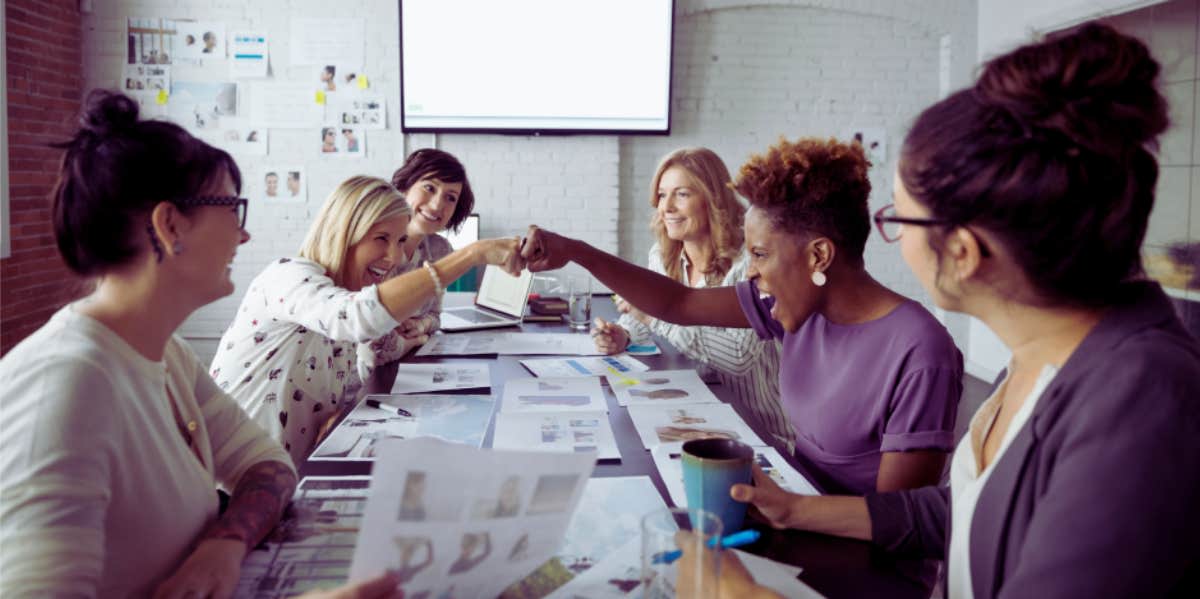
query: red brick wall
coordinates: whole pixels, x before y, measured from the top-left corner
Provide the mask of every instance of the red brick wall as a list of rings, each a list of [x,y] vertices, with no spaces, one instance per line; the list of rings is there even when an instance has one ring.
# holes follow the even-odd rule
[[[64,140],[72,128],[82,95],[81,21],[77,0],[6,0],[6,55],[11,254],[0,262],[0,356],[43,324],[63,304],[78,296],[82,283],[64,267],[53,239],[48,194],[52,188],[61,151],[48,147],[49,143]]]

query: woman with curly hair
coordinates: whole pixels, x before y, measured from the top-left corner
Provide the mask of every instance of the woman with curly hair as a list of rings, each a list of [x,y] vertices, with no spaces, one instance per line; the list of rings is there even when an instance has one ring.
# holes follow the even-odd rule
[[[795,455],[824,492],[854,494],[919,487],[939,482],[947,454],[953,447],[953,428],[962,385],[962,359],[945,328],[918,303],[893,292],[874,279],[864,268],[863,251],[869,231],[867,162],[861,145],[806,138],[797,142],[781,141],[741,167],[735,189],[752,204],[745,220],[746,245],[750,255],[749,280],[725,287],[691,288],[665,276],[629,264],[583,243],[532,227],[522,252],[532,271],[558,268],[573,260],[649,315],[677,324],[751,328],[762,338],[781,340],[780,390],[783,404],[796,435]]]
[[[657,240],[649,252],[648,267],[690,287],[729,286],[746,279],[748,260],[744,248],[743,222],[745,209],[730,187],[731,177],[721,158],[707,148],[681,148],[664,157],[657,170],[650,189],[650,205],[656,209],[650,226]],[[621,298],[614,298],[622,317],[613,324],[597,318],[593,335],[598,349],[610,355],[624,351],[630,343],[645,343],[654,333],[664,338],[685,355],[712,369],[723,385],[731,389],[735,397],[752,412],[777,442],[791,450],[794,445],[793,433],[779,400],[778,374],[779,356],[775,344],[758,339],[750,329],[678,326],[649,316]]]

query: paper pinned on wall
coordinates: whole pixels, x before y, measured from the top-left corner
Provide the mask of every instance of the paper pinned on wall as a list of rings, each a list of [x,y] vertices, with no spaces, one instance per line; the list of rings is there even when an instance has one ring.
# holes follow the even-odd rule
[[[267,154],[268,130],[260,125],[239,117],[225,117],[220,120],[216,127],[195,132],[197,137],[216,147],[224,149],[232,154],[245,156],[249,155],[262,156]]]
[[[249,110],[251,118],[269,128],[297,128],[314,129],[320,127],[323,116],[323,108],[314,102],[314,91],[311,84],[303,82],[273,82],[255,82],[244,86],[249,92]]]
[[[176,33],[173,39],[174,52],[176,61],[187,61],[198,62],[226,58],[226,45],[225,26],[223,22],[201,21],[175,21]]]
[[[139,64],[137,65],[124,65],[123,74],[123,80],[120,86],[123,90],[132,95],[138,93],[166,91],[170,89],[170,65],[145,65]]]
[[[363,18],[292,18],[290,33],[290,66],[338,64],[343,65],[364,65],[364,47],[365,23]]]
[[[259,31],[235,31],[229,35],[231,60],[230,64],[230,75],[234,78],[263,78],[268,76],[269,56],[269,43],[267,33]]]
[[[375,471],[389,473],[373,479],[351,567],[350,581],[363,581],[389,569],[401,579],[406,596],[496,597],[502,590],[553,556],[560,546],[597,459],[594,452],[573,454],[485,450],[429,439],[382,441]]]
[[[274,202],[304,203],[307,199],[307,178],[303,167],[298,165],[266,165],[262,177],[252,178],[246,178],[247,196],[269,203]]]
[[[326,109],[326,121],[341,126],[349,126],[372,130],[382,130],[387,128],[386,105],[384,95],[375,93],[362,93],[357,88],[350,93],[329,94]],[[365,76],[361,76],[361,80],[365,80]]]

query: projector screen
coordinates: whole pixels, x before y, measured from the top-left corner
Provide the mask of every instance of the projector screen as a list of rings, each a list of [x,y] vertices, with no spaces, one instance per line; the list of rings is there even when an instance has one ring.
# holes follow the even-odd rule
[[[669,133],[673,0],[400,0],[401,95],[401,127],[408,132],[610,133]]]

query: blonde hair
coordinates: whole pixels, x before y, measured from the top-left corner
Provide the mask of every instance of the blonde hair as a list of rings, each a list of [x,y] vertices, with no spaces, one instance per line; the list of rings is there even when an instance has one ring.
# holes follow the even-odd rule
[[[745,209],[733,192],[730,174],[725,164],[712,150],[697,147],[678,149],[664,157],[659,165],[650,187],[650,205],[656,209],[650,227],[659,244],[661,260],[668,276],[679,281],[681,277],[680,257],[683,251],[683,243],[669,238],[661,215],[657,212],[659,184],[665,171],[677,166],[686,172],[695,189],[705,200],[708,218],[710,258],[708,263],[697,265],[704,274],[708,285],[715,285],[721,281],[743,250],[744,240],[743,225]]]
[[[386,180],[358,174],[344,181],[329,195],[308,232],[300,250],[300,256],[313,261],[324,267],[337,285],[344,286],[344,275],[342,271],[349,248],[363,239],[373,225],[380,221],[400,216],[411,216],[411,209],[402,194]]]

